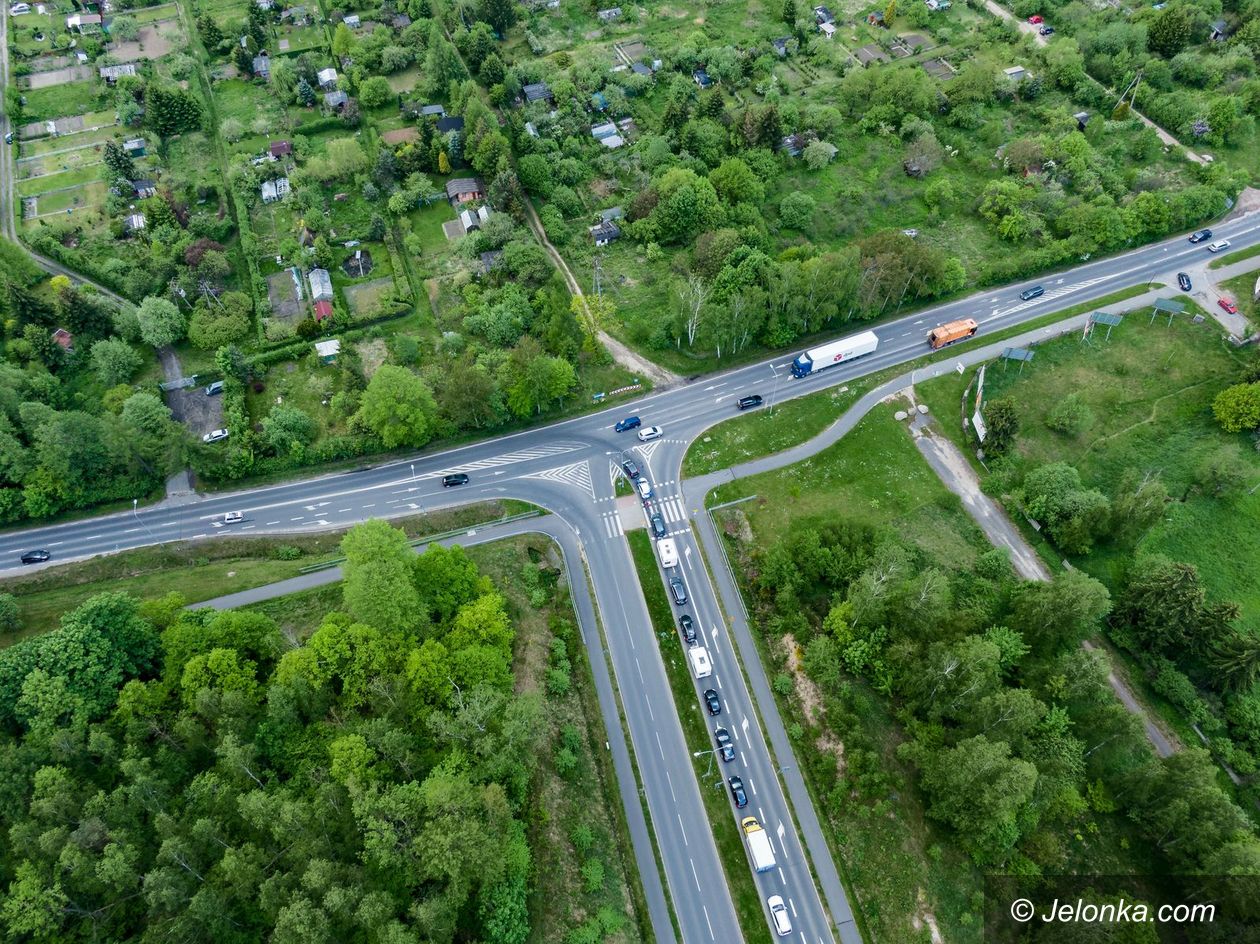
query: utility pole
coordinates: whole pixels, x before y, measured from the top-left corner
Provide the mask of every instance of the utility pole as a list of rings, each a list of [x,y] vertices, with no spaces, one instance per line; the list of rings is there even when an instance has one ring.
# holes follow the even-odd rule
[[[596,255],[593,260],[594,270],[594,285],[596,294],[602,301],[602,256]]]

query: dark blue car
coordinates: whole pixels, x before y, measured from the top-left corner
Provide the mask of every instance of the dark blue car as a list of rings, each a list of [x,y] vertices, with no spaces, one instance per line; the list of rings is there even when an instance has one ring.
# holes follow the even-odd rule
[[[631,416],[617,422],[614,427],[616,432],[625,432],[637,428],[641,426],[641,419],[637,416]]]

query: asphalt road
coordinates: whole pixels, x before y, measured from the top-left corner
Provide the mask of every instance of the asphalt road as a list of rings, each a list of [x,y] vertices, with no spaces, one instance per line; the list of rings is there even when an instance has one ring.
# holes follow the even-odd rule
[[[657,492],[649,507],[662,514],[683,555],[679,571],[715,666],[711,682],[723,698],[723,722],[738,739],[735,765],[749,792],[750,812],[766,825],[775,843],[778,867],[757,877],[763,895],[781,893],[793,911],[794,938],[805,944],[831,941],[835,932],[847,944],[860,940],[828,853],[772,701],[764,697],[764,678],[749,640],[732,640],[700,558],[690,521],[704,494],[687,489],[694,501],[685,501],[678,473],[687,447],[705,428],[733,415],[736,398],[756,391],[773,404],[914,359],[926,352],[925,335],[937,323],[963,317],[976,317],[983,335],[1153,279],[1171,284],[1174,273],[1206,252],[1181,237],[1041,279],[1046,295],[1025,303],[1016,297],[1030,282],[980,294],[878,326],[877,353],[796,381],[785,372],[792,355],[784,355],[561,423],[406,461],[208,497],[197,503],[69,522],[0,535],[0,573],[20,567],[17,558],[26,548],[45,547],[61,561],[161,542],[234,532],[289,533],[340,527],[371,517],[389,517],[486,498],[514,497],[538,503],[571,524],[587,563],[671,896],[685,941],[737,941],[741,935],[698,792],[715,786],[697,784],[641,593],[616,506],[615,483],[619,460],[630,454],[646,471]],[[1260,217],[1253,215],[1212,227],[1238,249],[1260,242]],[[614,420],[630,413],[665,428],[664,438],[646,443],[612,430]],[[813,443],[727,473],[726,478],[795,461],[815,447]],[[973,345],[937,371],[994,354]],[[469,486],[444,491],[440,478],[451,471],[470,474]],[[759,696],[755,705],[736,657],[737,645]],[[823,891],[820,898],[798,837],[799,827]],[[246,521],[224,526],[224,512],[243,511]],[[760,721],[764,716],[773,744],[773,757]],[[786,782],[799,822],[783,791]]]

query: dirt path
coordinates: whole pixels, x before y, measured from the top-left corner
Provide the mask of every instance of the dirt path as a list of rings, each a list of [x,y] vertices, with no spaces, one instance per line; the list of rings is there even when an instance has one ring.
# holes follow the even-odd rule
[[[960,498],[966,511],[974,519],[991,543],[1009,551],[1012,564],[1018,574],[1026,580],[1049,581],[1051,577],[1047,568],[1000,506],[982,491],[978,477],[966,458],[951,441],[933,432],[931,418],[926,414],[916,414],[909,427],[915,444],[946,487]],[[913,388],[907,392],[913,402]]]
[[[929,415],[916,413],[909,427],[916,446],[947,488],[961,499],[964,507],[992,544],[1009,550],[1013,567],[1021,577],[1028,580],[1047,581],[1051,579],[1050,572],[999,505],[982,492],[978,477],[966,457],[949,439],[934,433]],[[1181,746],[1156,723],[1126,682],[1116,674],[1108,658],[1108,683],[1126,709],[1139,717],[1146,735],[1159,757],[1168,757]],[[1086,640],[1081,646],[1090,651],[1100,651],[1106,659],[1108,653]],[[901,392],[914,403],[913,387]]]
[[[656,389],[661,390],[680,385],[683,381],[682,377],[645,359],[606,332],[601,330],[596,333],[599,340],[611,353],[615,361],[638,375],[650,379]],[[571,294],[581,299],[585,308],[585,297],[580,285],[563,257],[549,240],[530,200],[524,200],[527,222],[565,280]]]

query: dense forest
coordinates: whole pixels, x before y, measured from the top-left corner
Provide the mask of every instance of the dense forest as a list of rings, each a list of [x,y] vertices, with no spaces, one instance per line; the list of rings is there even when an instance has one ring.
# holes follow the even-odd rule
[[[1142,603],[1140,586],[1130,585],[1118,601],[1094,578],[1071,570],[1046,583],[1017,581],[1002,551],[984,552],[970,569],[950,568],[896,534],[840,521],[783,537],[748,561],[760,625],[772,650],[786,637],[798,644],[801,663],[822,701],[821,717],[807,730],[794,727],[827,816],[856,802],[876,816],[906,787],[862,728],[861,718],[878,702],[899,721],[903,736],[896,754],[912,771],[928,817],[940,824],[982,872],[1022,876],[1129,874],[1164,877],[1130,891],[1163,901],[1215,896],[1231,920],[1216,929],[1240,929],[1260,918],[1255,899],[1243,885],[1213,884],[1206,876],[1253,875],[1260,869],[1260,844],[1253,821],[1221,787],[1219,770],[1206,751],[1190,746],[1161,760],[1151,750],[1138,719],[1120,704],[1108,684],[1108,659],[1080,644],[1101,631],[1107,618],[1125,622]],[[821,735],[843,739],[845,764],[839,768],[827,752],[804,747]]]
[[[404,535],[382,522],[368,522],[347,534],[343,611],[331,613],[296,647],[262,614],[183,609],[178,594],[141,604],[121,593],[99,594],[63,618],[59,629],[0,652],[0,882],[6,890],[0,916],[7,941],[134,940],[324,942],[524,942],[529,934],[531,781],[547,743],[546,698],[568,694],[572,628],[553,642],[545,695],[514,692],[513,627],[503,597],[459,548],[413,555]],[[572,941],[601,940],[625,919],[603,910],[580,928],[574,919]],[[549,601],[557,571],[533,590],[537,603]]]

